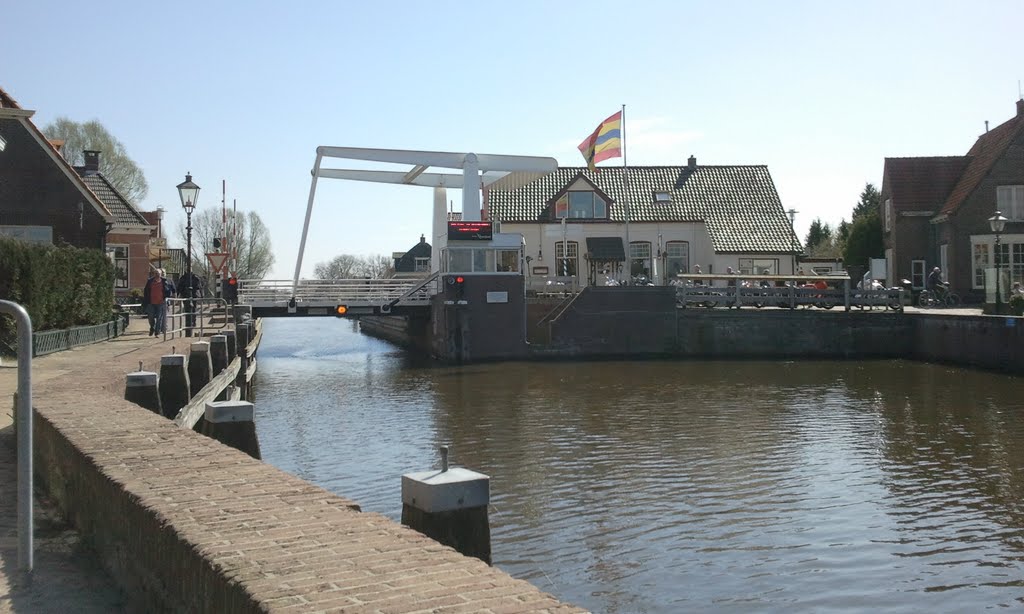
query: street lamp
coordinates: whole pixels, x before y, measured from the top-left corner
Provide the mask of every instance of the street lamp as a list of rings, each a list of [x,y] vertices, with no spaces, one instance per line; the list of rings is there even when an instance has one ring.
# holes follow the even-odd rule
[[[187,214],[187,256],[185,281],[187,298],[191,299],[193,294],[192,271],[192,247],[191,243],[192,233],[191,216],[195,208],[200,187],[193,182],[191,174],[187,172],[185,181],[177,185],[182,206]],[[193,305],[191,300],[186,303],[186,336],[192,337],[191,328],[194,324]]]
[[[792,274],[794,275],[797,273],[796,264],[798,248],[797,247],[797,238],[795,232],[795,216],[798,212],[794,209],[787,210],[791,224],[791,243],[793,250]]]
[[[994,216],[988,218],[991,230],[995,233],[995,253],[996,283],[996,315],[1001,314],[1002,306],[1000,285],[1001,281],[1000,233],[1003,231],[1007,218],[1003,217],[1000,211],[996,210]]]

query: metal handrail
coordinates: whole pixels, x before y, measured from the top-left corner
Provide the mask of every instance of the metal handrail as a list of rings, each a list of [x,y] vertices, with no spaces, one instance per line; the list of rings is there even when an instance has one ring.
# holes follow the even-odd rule
[[[17,438],[17,511],[18,533],[18,559],[19,569],[26,572],[31,572],[33,568],[33,466],[33,423],[31,386],[32,378],[32,364],[33,336],[30,316],[22,306],[16,303],[0,299],[0,312],[13,315],[17,322],[18,348],[18,373],[16,418]]]
[[[206,330],[220,330],[226,327],[230,320],[226,299],[214,297],[192,298],[183,298],[177,297],[167,299],[168,306],[166,319],[170,324],[166,329],[163,336],[164,340],[178,336],[186,336],[190,329],[194,332],[198,329],[199,337],[205,336]],[[208,324],[204,316],[209,315],[218,307],[222,309],[225,315],[224,321],[218,325]],[[195,306],[193,311],[184,312],[184,305],[191,301]],[[196,323],[192,326],[187,325],[187,317],[190,315],[194,316]]]
[[[286,301],[293,299],[297,302],[331,299],[344,300],[377,300],[388,301],[401,298],[405,294],[421,284],[424,280],[394,279],[383,279],[299,280],[297,284],[292,280],[238,280],[238,299],[240,303],[247,303],[251,301]]]

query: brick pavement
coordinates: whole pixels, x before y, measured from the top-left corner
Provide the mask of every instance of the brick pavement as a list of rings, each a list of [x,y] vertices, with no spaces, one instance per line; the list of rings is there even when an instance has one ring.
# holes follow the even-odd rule
[[[581,612],[533,586],[439,544],[380,515],[360,512],[351,502],[193,432],[176,428],[170,421],[122,400],[125,373],[138,367],[139,359],[151,370],[176,341],[159,342],[141,335],[34,361],[38,383],[35,387],[37,472],[42,474],[55,503],[92,545],[117,585],[125,589],[125,608],[202,611],[369,612]],[[20,611],[18,589],[14,589],[11,610]],[[0,399],[7,392],[2,386],[9,374],[0,371]],[[12,568],[4,565],[0,583]]]

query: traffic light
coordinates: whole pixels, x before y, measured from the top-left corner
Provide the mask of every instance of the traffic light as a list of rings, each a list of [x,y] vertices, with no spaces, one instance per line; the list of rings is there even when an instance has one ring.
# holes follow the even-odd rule
[[[222,280],[222,297],[229,303],[234,304],[237,302],[238,288],[238,280],[233,276],[229,276],[228,278]]]
[[[339,305],[336,307],[335,314],[336,317],[343,317],[347,314],[348,308],[344,305]]]
[[[218,250],[221,246],[221,242],[220,238],[219,238],[214,237],[212,242],[213,244],[213,248]]]
[[[454,277],[454,287],[456,300],[464,300],[465,284],[465,277],[460,275]]]

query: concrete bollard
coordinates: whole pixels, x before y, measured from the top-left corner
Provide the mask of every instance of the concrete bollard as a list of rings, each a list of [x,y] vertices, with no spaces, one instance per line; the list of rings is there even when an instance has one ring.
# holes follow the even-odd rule
[[[212,376],[215,377],[227,367],[228,363],[227,356],[228,358],[227,342],[226,337],[221,334],[210,337],[210,354],[212,362]]]
[[[261,455],[254,422],[254,404],[244,401],[215,401],[206,404],[202,433],[224,444],[239,450],[257,459],[261,459]]]
[[[162,415],[157,372],[138,371],[127,374],[124,399],[136,404],[155,413]]]
[[[229,364],[237,357],[236,337],[236,333],[234,329],[225,329],[220,333],[226,338],[227,352],[228,357],[227,362]]]
[[[491,565],[491,549],[488,514],[489,496],[489,476],[462,468],[449,468],[447,458],[448,447],[444,445],[441,449],[442,461],[442,470],[410,473],[402,475],[402,524],[414,529],[441,543],[452,547],[464,555],[478,558]]]
[[[161,357],[160,375],[158,387],[163,416],[174,420],[180,410],[188,404],[191,398],[189,381],[186,363],[186,356],[182,354],[170,354]]]
[[[190,393],[191,397],[195,397],[211,380],[213,371],[212,362],[210,355],[210,343],[205,341],[195,342],[190,345],[190,353],[188,363],[188,372],[190,387]]]

